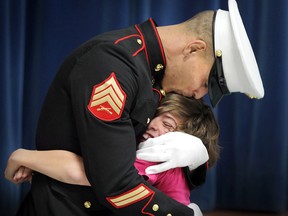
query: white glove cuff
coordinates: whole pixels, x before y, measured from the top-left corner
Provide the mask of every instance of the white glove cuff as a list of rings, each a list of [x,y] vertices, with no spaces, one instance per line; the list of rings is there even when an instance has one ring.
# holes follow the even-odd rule
[[[191,203],[187,206],[190,208],[194,210],[194,216],[203,216],[203,215],[198,205],[194,203]]]

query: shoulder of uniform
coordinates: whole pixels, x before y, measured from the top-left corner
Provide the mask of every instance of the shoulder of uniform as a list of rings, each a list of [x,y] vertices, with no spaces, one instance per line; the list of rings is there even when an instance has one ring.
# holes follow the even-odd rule
[[[132,33],[134,34],[126,35],[115,40],[114,44],[117,45],[125,47],[129,49],[132,55],[133,56],[134,56],[138,55],[141,51],[145,49],[145,45],[143,37],[140,34],[136,33]]]

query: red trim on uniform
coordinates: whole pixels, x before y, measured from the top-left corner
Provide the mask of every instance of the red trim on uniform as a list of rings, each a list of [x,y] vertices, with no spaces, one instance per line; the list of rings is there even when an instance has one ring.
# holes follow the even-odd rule
[[[159,95],[159,101],[161,101],[162,97],[162,95],[160,91],[158,89],[154,88],[153,87],[153,91],[156,91]]]
[[[209,162],[207,160],[206,165],[206,169],[210,168],[209,167]]]
[[[134,55],[131,56],[136,57],[134,56],[138,55],[138,53],[142,51],[144,48],[145,50],[145,46],[143,45],[139,50],[132,54]]]
[[[134,34],[132,35],[126,36],[115,41],[114,44],[117,44],[122,41],[129,38],[133,37],[137,37],[141,38],[143,44],[139,50],[138,50],[134,53],[131,55],[134,57],[140,52],[144,49],[145,49],[145,44],[144,40],[141,35]]]
[[[139,26],[135,25],[136,30],[138,31],[142,39],[144,49],[146,57],[147,60],[149,64],[150,64],[147,51],[146,48],[146,44],[142,33],[138,27]]]
[[[115,44],[117,44],[121,41],[132,37],[139,37],[139,35],[135,34],[131,34],[133,35],[129,35],[122,38],[120,38],[113,43]]]
[[[163,60],[165,65],[166,65],[166,59],[164,51],[160,37],[157,30],[154,22],[152,18],[149,19],[152,24],[154,30],[157,37],[158,41],[161,51]]]
[[[142,209],[141,212],[145,215],[146,214],[147,215],[154,216],[156,215],[148,212],[143,211],[145,210],[145,209],[150,203],[153,198],[155,193],[153,191],[153,194],[150,198],[148,202],[146,204]]]

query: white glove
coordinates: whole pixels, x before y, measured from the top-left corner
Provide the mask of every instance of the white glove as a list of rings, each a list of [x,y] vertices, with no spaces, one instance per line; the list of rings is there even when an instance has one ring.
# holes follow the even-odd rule
[[[194,210],[194,216],[203,216],[203,215],[198,205],[194,203],[191,203],[187,206],[190,208]]]
[[[194,136],[181,132],[170,132],[155,138],[151,138],[139,144],[139,150],[136,151],[136,155],[139,159],[148,161],[153,162],[164,162],[159,164],[151,166],[145,169],[147,174],[154,174],[162,172],[173,168],[180,167],[184,167],[189,166],[189,169],[192,170],[207,162],[209,158],[207,150],[204,145],[200,139]]]

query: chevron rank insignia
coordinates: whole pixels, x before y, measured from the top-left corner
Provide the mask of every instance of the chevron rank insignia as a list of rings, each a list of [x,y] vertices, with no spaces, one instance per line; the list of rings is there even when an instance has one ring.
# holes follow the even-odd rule
[[[126,98],[126,94],[122,89],[118,81],[117,80],[115,73],[112,73],[108,78],[101,83],[97,85],[94,86],[93,89],[90,101],[88,107],[89,111],[96,117],[102,120],[108,121],[112,121],[118,119],[121,115],[125,105]]]
[[[149,196],[154,195],[154,191],[153,191],[145,185],[143,184],[141,184],[136,187],[124,193],[114,197],[107,197],[106,199],[116,208],[122,208],[131,205],[144,199]]]

